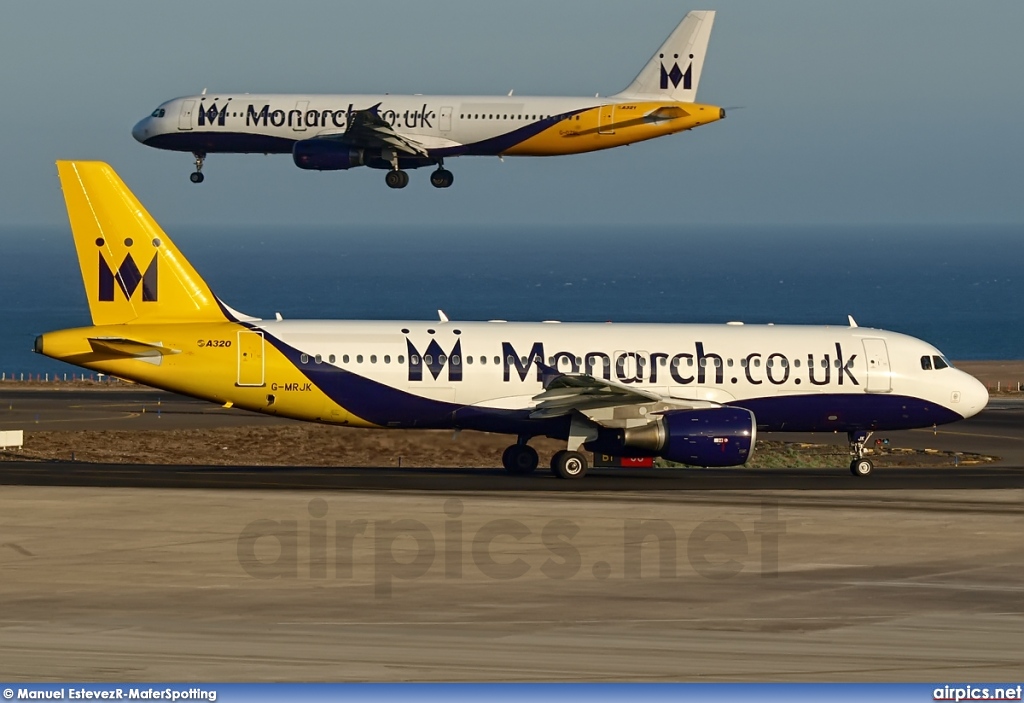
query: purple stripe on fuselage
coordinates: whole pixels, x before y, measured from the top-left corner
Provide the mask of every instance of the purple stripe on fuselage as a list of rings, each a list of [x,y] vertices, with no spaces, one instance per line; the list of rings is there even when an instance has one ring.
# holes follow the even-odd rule
[[[316,365],[313,357],[307,354],[308,363],[301,362],[302,352],[294,348],[255,325],[245,325],[254,330],[261,330],[268,341],[335,403],[349,412],[369,422],[385,427],[440,429],[460,428],[514,434],[541,435],[552,433],[567,424],[567,419],[529,420],[529,410],[501,410],[469,407],[453,403],[424,398],[372,380],[325,362]]]
[[[180,132],[154,136],[142,142],[147,146],[174,151],[204,153],[274,153],[291,154],[293,145],[297,140],[265,135],[227,132]]]
[[[936,403],[908,396],[867,393],[849,394],[785,395],[736,401],[729,404],[745,408],[754,413],[758,428],[765,431],[809,432],[851,431],[880,429],[887,430],[911,429],[951,423],[964,418],[960,415]]]

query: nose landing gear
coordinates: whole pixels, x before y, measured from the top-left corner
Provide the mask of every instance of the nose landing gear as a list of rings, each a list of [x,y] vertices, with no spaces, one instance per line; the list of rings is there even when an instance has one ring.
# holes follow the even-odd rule
[[[859,477],[865,477],[870,475],[873,471],[874,466],[872,461],[864,457],[864,448],[869,438],[872,436],[873,432],[859,432],[848,432],[848,440],[850,444],[850,453],[854,457],[850,464],[850,471],[852,475]]]
[[[195,158],[195,162],[196,171],[189,175],[192,183],[202,183],[204,180],[204,176],[201,171],[207,154],[200,152],[192,153]]]

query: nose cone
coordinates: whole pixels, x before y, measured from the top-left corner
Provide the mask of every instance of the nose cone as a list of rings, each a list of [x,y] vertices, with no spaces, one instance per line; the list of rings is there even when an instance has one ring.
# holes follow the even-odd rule
[[[146,117],[138,122],[132,129],[132,136],[139,142],[144,144],[150,135],[149,133],[150,117]]]
[[[989,394],[986,387],[979,381],[969,374],[963,373],[963,382],[961,392],[961,399],[959,411],[965,418],[973,416],[982,411],[986,406],[989,400]]]

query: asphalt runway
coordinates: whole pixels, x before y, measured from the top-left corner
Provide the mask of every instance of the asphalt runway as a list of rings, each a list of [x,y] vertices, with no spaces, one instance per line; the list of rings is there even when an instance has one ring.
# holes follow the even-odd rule
[[[1024,462],[1019,460],[1024,408],[1009,402],[946,430],[892,434],[889,441],[931,445],[947,441],[959,451],[1007,452],[1000,465],[879,470],[866,481],[837,470],[691,470],[627,473],[598,470],[581,482],[505,476],[501,471],[159,466],[0,462],[0,672],[9,680],[326,681],[578,680],[601,681],[1018,681],[1024,665]],[[0,393],[0,428],[17,419],[40,429],[189,427],[277,421],[179,398],[136,390],[84,395]]]
[[[293,421],[232,408],[225,408],[208,402],[158,390],[126,388],[104,389],[23,389],[0,386],[0,429],[32,431],[187,429],[194,428],[288,423]]]

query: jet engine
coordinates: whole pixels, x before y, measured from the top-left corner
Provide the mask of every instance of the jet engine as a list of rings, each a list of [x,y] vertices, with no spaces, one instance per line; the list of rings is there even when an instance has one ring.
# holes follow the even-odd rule
[[[345,170],[355,167],[364,165],[366,160],[364,150],[356,148],[325,139],[310,139],[296,142],[293,148],[293,160],[299,168],[310,170]]]
[[[742,465],[751,456],[756,440],[756,423],[753,414],[744,408],[727,406],[718,408],[667,411],[655,421],[643,426],[622,430],[619,438],[623,446],[622,453],[628,454],[631,449],[652,453],[673,462],[704,467],[722,467]]]

